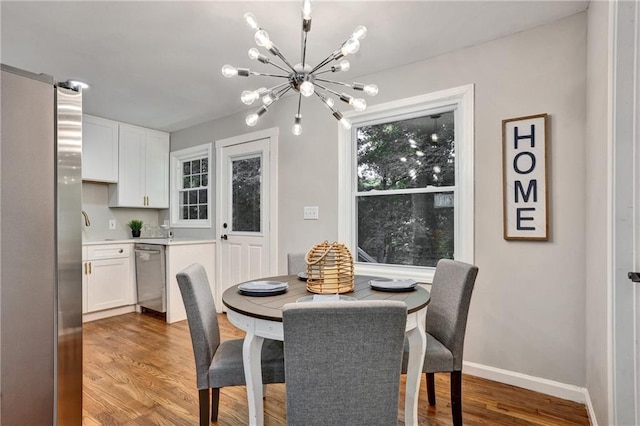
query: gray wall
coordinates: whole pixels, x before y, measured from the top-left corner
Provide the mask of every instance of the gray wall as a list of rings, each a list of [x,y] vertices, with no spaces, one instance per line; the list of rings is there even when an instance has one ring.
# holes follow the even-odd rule
[[[475,261],[480,270],[471,308],[467,335],[465,359],[471,362],[585,387],[585,279],[585,213],[586,191],[585,176],[586,72],[587,16],[581,13],[552,24],[378,74],[352,79],[379,84],[381,93],[369,103],[380,103],[472,83],[475,87],[475,197]],[[316,242],[337,239],[337,161],[338,157],[337,124],[324,107],[312,99],[303,103],[304,135],[295,138],[290,132],[297,99],[292,97],[277,103],[253,130],[244,125],[244,114],[239,114],[173,133],[171,150],[175,150],[270,127],[280,127],[279,188],[279,245],[280,271],[285,271],[286,253],[306,250]],[[550,209],[550,240],[546,242],[507,242],[502,237],[501,120],[536,113],[550,113],[549,167]],[[320,221],[305,221],[301,218],[303,206],[320,206]],[[261,85],[257,79],[246,83],[250,87]],[[368,51],[364,42],[362,54],[382,54]],[[352,72],[357,72],[357,60],[352,60]]]
[[[609,104],[608,99],[608,56],[609,6],[608,2],[591,2],[588,12],[587,110],[586,191],[586,234],[586,324],[587,328],[586,353],[586,384],[596,416],[597,423],[603,425],[608,424],[608,382],[607,349],[608,332],[607,283],[607,206],[608,180],[607,160]]]

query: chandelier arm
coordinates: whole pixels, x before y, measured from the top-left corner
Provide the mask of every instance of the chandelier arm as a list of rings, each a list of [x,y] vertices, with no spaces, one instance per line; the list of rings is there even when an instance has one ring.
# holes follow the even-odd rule
[[[320,81],[333,84],[340,85],[352,88],[353,87],[351,84],[343,82],[337,81],[329,80],[318,78],[316,78],[315,81]]]
[[[296,72],[295,68],[290,64],[290,63],[281,53],[275,46],[272,46],[269,50],[270,52],[282,60],[291,70],[291,71]]]
[[[340,50],[339,48],[338,50],[337,50],[333,52],[317,65],[310,71],[310,75],[311,74],[327,65],[328,64],[332,61],[335,60],[342,58],[344,56]]]
[[[304,26],[303,24],[302,35],[302,69],[304,70],[306,63],[306,58],[307,38],[308,32],[304,31]]]
[[[285,72],[289,73],[289,70],[284,67],[281,66],[273,62],[269,61],[268,64],[273,66]]]
[[[339,97],[341,97],[341,94],[329,88],[323,86],[317,83],[315,83],[315,85],[326,91],[331,93]]]
[[[274,86],[268,89],[267,89],[266,93],[270,92],[274,92],[275,90],[279,89],[283,86],[289,85],[290,84],[288,80],[287,82],[282,83]]]
[[[302,94],[299,94],[298,106],[297,110],[297,114],[299,117],[301,109],[301,104]]]
[[[250,73],[251,75],[264,76],[282,78],[287,78],[288,80],[289,76],[287,75],[280,75],[265,73],[263,73],[251,71]]]

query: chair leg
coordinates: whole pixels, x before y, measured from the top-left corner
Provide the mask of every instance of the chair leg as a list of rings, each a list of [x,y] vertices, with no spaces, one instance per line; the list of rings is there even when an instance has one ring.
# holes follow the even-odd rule
[[[427,389],[428,401],[431,406],[435,405],[436,403],[435,390],[435,386],[434,373],[425,373],[426,379]]]
[[[218,415],[219,405],[219,401],[220,389],[218,388],[214,388],[212,389],[211,400],[211,421],[217,421]]]
[[[210,409],[209,404],[209,389],[200,389],[199,392],[199,408],[200,426],[209,426],[209,413]]]
[[[454,426],[462,426],[462,394],[461,390],[462,384],[462,375],[461,371],[452,371],[451,374],[450,384],[451,388],[451,397],[452,417]]]

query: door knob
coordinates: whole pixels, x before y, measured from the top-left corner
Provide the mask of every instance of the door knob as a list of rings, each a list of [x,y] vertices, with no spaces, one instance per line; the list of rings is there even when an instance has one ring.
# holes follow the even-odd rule
[[[640,283],[640,272],[630,272],[628,273],[628,277],[632,282],[639,283]]]
[[[222,234],[221,237],[223,240],[228,240],[228,235],[226,234]]]

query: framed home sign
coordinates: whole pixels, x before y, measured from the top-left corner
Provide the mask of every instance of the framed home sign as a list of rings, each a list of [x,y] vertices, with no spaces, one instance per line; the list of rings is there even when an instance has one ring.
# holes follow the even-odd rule
[[[503,176],[503,231],[505,240],[533,240],[544,241],[548,240],[548,231],[549,227],[548,218],[547,146],[548,140],[548,114],[535,115],[502,120]]]

